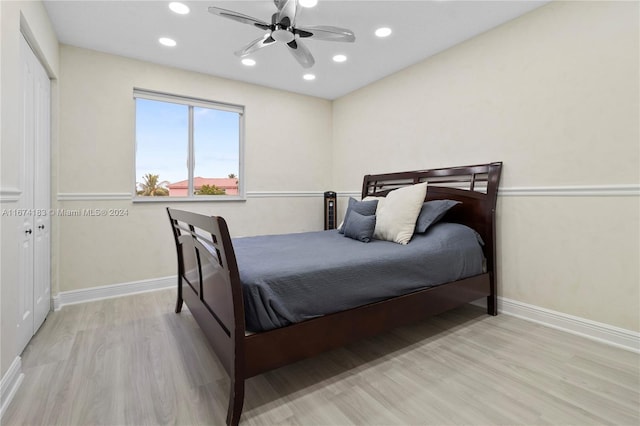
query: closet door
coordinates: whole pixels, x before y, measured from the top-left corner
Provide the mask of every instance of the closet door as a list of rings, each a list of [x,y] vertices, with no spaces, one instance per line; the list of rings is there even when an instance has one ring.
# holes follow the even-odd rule
[[[18,321],[18,341],[20,353],[22,351],[33,335],[34,322],[33,307],[34,260],[33,254],[34,250],[34,217],[30,211],[34,204],[33,188],[35,135],[34,116],[33,111],[35,107],[33,62],[30,57],[31,51],[25,40],[21,36],[21,89],[22,93],[20,109],[21,113],[21,146],[22,150],[21,163],[21,192],[19,210],[24,213],[21,218],[19,274],[18,301],[19,314]]]
[[[23,37],[21,37],[21,89],[22,93],[20,109],[21,115],[21,133],[20,140],[22,152],[21,161],[21,194],[19,208],[21,213],[20,228],[20,249],[18,295],[17,300],[19,312],[17,325],[19,350],[21,352],[44,321],[50,309],[50,219],[49,215],[50,197],[50,82],[43,67]]]
[[[40,63],[33,54],[34,65],[34,96],[35,100],[34,117],[35,138],[34,151],[34,184],[33,188],[34,200],[34,317],[34,334],[43,323],[51,308],[50,283],[50,225],[51,221],[49,212],[50,206],[50,127],[50,80],[46,72]]]

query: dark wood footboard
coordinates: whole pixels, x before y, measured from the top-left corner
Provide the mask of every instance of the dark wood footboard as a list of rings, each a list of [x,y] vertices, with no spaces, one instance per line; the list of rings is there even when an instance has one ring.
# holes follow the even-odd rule
[[[475,229],[484,239],[487,271],[483,274],[379,302],[324,316],[270,331],[245,335],[245,317],[241,284],[231,239],[225,220],[221,217],[210,217],[167,208],[176,244],[178,263],[178,298],[175,312],[180,312],[184,300],[231,378],[227,425],[237,425],[240,419],[244,396],[244,382],[248,378],[264,372],[317,354],[448,310],[481,298],[487,297],[489,314],[497,315],[496,275],[495,212],[498,186],[501,170],[501,162],[482,165],[365,176],[362,195],[384,196],[393,189],[421,182],[429,182],[426,199],[453,199],[463,202],[450,210],[447,220],[465,224]]]
[[[209,341],[220,361],[231,378],[231,385],[227,418],[227,424],[238,424],[244,400],[245,358],[245,347],[244,342],[245,328],[242,292],[235,255],[226,223],[222,217],[209,217],[184,211],[167,208],[176,244],[178,264],[178,298],[175,312],[180,312],[184,300]]]

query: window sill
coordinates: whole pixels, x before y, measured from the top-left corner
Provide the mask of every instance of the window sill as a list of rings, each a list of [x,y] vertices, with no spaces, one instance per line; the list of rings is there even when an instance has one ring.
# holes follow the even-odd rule
[[[238,195],[239,196],[210,196],[188,197],[174,197],[164,196],[142,197],[132,197],[132,203],[179,203],[202,202],[245,202],[247,197]]]

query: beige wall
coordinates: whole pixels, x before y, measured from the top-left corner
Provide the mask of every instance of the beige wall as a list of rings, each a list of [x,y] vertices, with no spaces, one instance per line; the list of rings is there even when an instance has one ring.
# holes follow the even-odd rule
[[[58,72],[58,42],[45,10],[40,2],[24,1],[0,1],[0,91],[2,95],[0,99],[1,122],[0,135],[0,209],[11,209],[21,207],[22,184],[21,179],[20,118],[18,106],[21,94],[19,85],[21,68],[20,57],[20,44],[21,30],[25,34],[52,79],[52,113],[55,117],[57,110],[58,87],[55,80]],[[20,222],[17,217],[1,216],[0,221],[1,245],[0,254],[0,377],[3,376],[17,355],[16,327],[18,314],[15,301],[18,294],[18,248]],[[56,127],[54,124],[51,139],[53,144],[57,143]]]
[[[53,293],[174,275],[176,266],[175,254],[164,203],[132,203],[131,199],[106,201],[99,199],[110,194],[132,194],[134,183],[135,106],[132,93],[134,87],[237,104],[245,105],[245,181],[248,197],[246,202],[207,202],[172,204],[173,207],[224,216],[228,220],[232,235],[245,235],[320,230],[323,225],[321,193],[331,184],[331,105],[329,101],[166,67],[68,46],[60,46],[61,89],[60,146],[58,153],[58,194],[76,201],[59,201],[57,207],[62,209],[113,208],[128,209],[128,217],[97,218],[93,217],[59,217],[59,240],[54,248],[58,258],[59,284]],[[264,197],[283,191],[293,193],[290,197]]]
[[[640,182],[639,35],[638,2],[555,2],[334,102],[333,174],[336,190],[359,192],[362,174],[499,161],[504,163],[498,218],[499,284],[500,296],[636,331],[640,330],[639,209],[637,186]],[[635,195],[614,196],[620,185],[636,185]],[[603,185],[605,196],[580,196],[582,192]],[[558,187],[569,187],[569,196],[554,195]],[[541,196],[527,196],[527,189],[537,189]]]

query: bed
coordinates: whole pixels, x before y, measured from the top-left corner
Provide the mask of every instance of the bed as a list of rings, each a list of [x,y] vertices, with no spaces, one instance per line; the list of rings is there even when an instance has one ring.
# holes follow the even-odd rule
[[[354,302],[342,306],[329,296],[329,304],[338,307],[327,314],[321,311],[295,312],[293,308],[270,309],[279,303],[252,288],[251,276],[257,282],[263,281],[259,276],[275,274],[278,283],[284,281],[277,277],[277,269],[288,270],[296,256],[279,251],[259,261],[266,269],[252,270],[250,252],[260,253],[263,244],[289,245],[291,236],[252,237],[232,240],[225,219],[219,216],[208,216],[167,208],[177,250],[178,282],[176,313],[180,312],[185,302],[230,377],[230,395],[226,421],[228,425],[238,425],[242,411],[245,380],[265,372],[394,328],[432,316],[479,299],[486,298],[488,315],[497,315],[495,224],[496,201],[502,163],[496,162],[487,164],[393,173],[366,175],[363,180],[362,199],[386,197],[395,190],[412,187],[426,182],[427,190],[423,201],[448,200],[459,203],[450,209],[442,220],[428,231],[430,238],[450,231],[475,234],[481,243],[482,266],[478,267],[477,256],[460,263],[473,265],[462,272],[458,270],[430,282],[426,277],[423,285],[416,285],[417,277],[400,291],[375,298],[363,299],[357,293]],[[377,242],[365,244],[342,237],[336,230],[302,235],[302,240],[318,239],[313,242],[318,248],[322,244],[360,244],[361,250],[384,250],[384,245]],[[334,283],[343,274],[347,284],[354,273],[325,270],[325,283]],[[304,274],[294,273],[293,287],[283,287],[282,295],[302,286],[306,278]],[[412,241],[404,247],[416,248],[421,244],[422,238],[414,234]],[[256,299],[265,301],[262,314],[256,313]],[[312,305],[303,299],[297,306],[306,307]],[[315,271],[315,275],[324,276],[321,269]],[[366,271],[368,266],[359,266],[359,271]],[[335,287],[326,294],[335,294]],[[324,255],[322,264],[328,264]],[[448,260],[439,263],[452,263]]]

